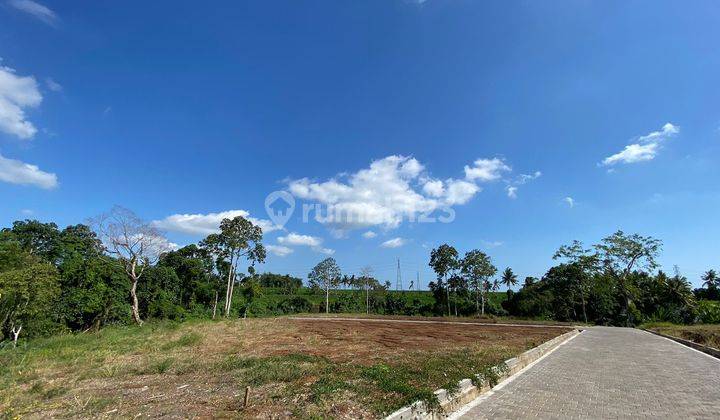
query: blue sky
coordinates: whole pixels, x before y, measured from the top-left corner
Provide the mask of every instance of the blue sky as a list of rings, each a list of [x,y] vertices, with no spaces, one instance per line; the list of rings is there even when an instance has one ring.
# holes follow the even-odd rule
[[[720,265],[720,163],[720,7],[714,1],[581,1],[573,2],[426,0],[331,1],[165,2],[124,2],[120,3],[0,0],[0,224],[31,217],[64,225],[78,223],[119,203],[166,230],[169,240],[180,245],[200,240],[224,214],[245,214],[269,228],[264,240],[273,249],[263,269],[304,276],[315,263],[331,253],[348,274],[370,264],[381,279],[395,281],[395,258],[400,258],[405,285],[419,273],[424,286],[432,275],[427,266],[429,249],[447,241],[463,252],[477,247],[489,253],[500,269],[510,265],[520,276],[541,276],[553,262],[550,257],[558,246],[577,238],[591,244],[618,229],[663,239],[662,267],[670,272],[674,264],[697,285],[700,272]],[[281,230],[267,220],[265,196],[277,190],[292,192],[298,202],[292,217]],[[361,223],[340,219],[302,222],[302,203],[319,203],[327,209],[348,209],[363,217]],[[456,214],[452,223],[413,223],[406,219],[425,213],[439,215],[449,207]]]

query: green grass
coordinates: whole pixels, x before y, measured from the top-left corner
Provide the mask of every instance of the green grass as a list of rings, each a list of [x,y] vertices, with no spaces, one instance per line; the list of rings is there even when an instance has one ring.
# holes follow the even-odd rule
[[[182,400],[171,398],[167,401],[142,399],[154,395],[173,394],[178,387],[191,385],[194,393],[207,391],[204,401],[213,404],[211,412],[227,411],[249,417],[288,412],[300,418],[324,418],[337,415],[338,407],[355,407],[353,413],[380,417],[417,400],[423,400],[432,407],[438,407],[433,391],[442,387],[453,390],[459,380],[480,374],[490,381],[497,377],[491,367],[535,344],[505,346],[502,342],[481,348],[472,346],[447,350],[410,351],[382,360],[345,358],[338,361],[306,352],[290,351],[286,354],[248,356],[256,344],[282,336],[289,349],[298,341],[311,346],[323,346],[319,338],[299,336],[293,324],[279,318],[229,321],[151,322],[143,326],[109,327],[98,332],[61,335],[22,342],[17,349],[0,348],[0,417],[96,417],[111,409],[119,408],[118,416],[131,417],[141,412],[147,415],[193,415],[194,405],[185,412]],[[251,387],[253,405],[244,410],[238,393],[246,387]],[[146,385],[152,386],[148,392],[128,391],[140,389]]]

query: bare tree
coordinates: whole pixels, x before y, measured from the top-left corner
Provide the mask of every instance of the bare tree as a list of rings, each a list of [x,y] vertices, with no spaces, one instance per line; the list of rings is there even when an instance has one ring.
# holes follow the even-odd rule
[[[106,252],[112,256],[123,268],[131,283],[130,293],[133,319],[139,326],[143,323],[139,311],[139,305],[136,291],[138,282],[147,268],[154,264],[162,253],[170,250],[169,242],[160,231],[140,218],[131,210],[115,205],[110,211],[90,220],[90,224],[93,228],[102,242]]]

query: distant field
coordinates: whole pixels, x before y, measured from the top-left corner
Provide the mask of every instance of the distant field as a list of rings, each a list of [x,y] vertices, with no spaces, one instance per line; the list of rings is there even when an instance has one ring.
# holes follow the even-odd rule
[[[287,318],[150,324],[143,327],[110,327],[99,332],[60,336],[32,341],[17,349],[7,348],[0,350],[0,413],[6,417],[77,417],[100,416],[120,417],[151,416],[195,417],[199,416],[376,418],[418,399],[433,400],[432,390],[452,384],[475,373],[488,373],[491,366],[565,332],[564,328],[510,327],[481,325],[355,321],[295,320]],[[251,387],[249,407],[242,406],[245,386]]]
[[[648,324],[644,326],[647,329],[668,335],[681,338],[692,341],[696,343],[715,348],[720,350],[720,324],[710,325],[678,325],[659,323],[661,324]]]

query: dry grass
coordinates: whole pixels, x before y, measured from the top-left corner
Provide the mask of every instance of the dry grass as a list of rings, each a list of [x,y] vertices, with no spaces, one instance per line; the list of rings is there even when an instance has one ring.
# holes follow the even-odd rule
[[[6,417],[134,417],[138,415],[157,417],[248,417],[274,418],[297,417],[375,418],[418,399],[432,401],[434,389],[451,385],[473,373],[489,374],[489,367],[564,332],[557,328],[507,327],[482,325],[420,324],[360,321],[316,321],[277,318],[213,322],[200,321],[177,324],[164,323],[133,327],[107,328],[97,333],[69,335],[36,340],[16,349],[0,349],[0,412]],[[242,406],[245,386],[251,387],[251,401],[248,407]]]
[[[720,325],[677,325],[671,324],[660,323],[656,324],[649,324],[643,327],[664,334],[685,339],[700,344],[718,349],[720,349]]]

